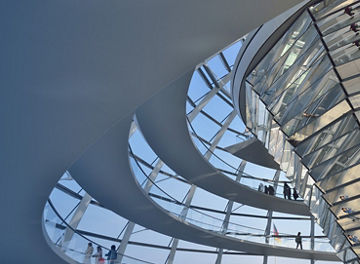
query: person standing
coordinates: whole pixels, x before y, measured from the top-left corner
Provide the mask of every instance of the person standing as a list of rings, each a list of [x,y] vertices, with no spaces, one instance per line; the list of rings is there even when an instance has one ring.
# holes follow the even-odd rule
[[[273,195],[271,196],[275,195],[275,188],[274,190],[273,186],[269,185],[268,190],[269,195]]]
[[[284,183],[283,193],[284,195],[284,199],[288,199],[286,198],[290,199],[290,194],[289,196],[290,191],[290,187],[286,184],[288,183]]]
[[[107,256],[108,264],[115,264],[115,262],[117,258],[117,254],[115,245],[112,245],[110,251],[104,256]]]
[[[297,245],[296,244],[296,249],[298,249],[299,245],[301,250],[303,249],[302,244],[301,232],[298,232],[297,237],[296,235],[295,241]]]
[[[84,259],[83,263],[86,264],[91,264],[91,258],[93,251],[92,242],[91,244],[89,241],[88,246],[84,254],[85,256],[84,255]]]
[[[263,183],[260,183],[258,187],[258,191],[263,192],[264,192],[264,187]]]
[[[92,256],[95,257],[95,264],[101,264],[101,262],[104,263],[102,256],[102,249],[99,245],[97,248],[97,252]]]
[[[295,188],[293,188],[293,194],[294,200],[298,200],[297,199],[299,196]]]

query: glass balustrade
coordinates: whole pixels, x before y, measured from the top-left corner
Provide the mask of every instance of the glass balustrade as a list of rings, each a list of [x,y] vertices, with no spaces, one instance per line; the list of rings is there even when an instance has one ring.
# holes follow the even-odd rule
[[[100,244],[82,234],[78,231],[73,229],[60,215],[50,200],[46,204],[43,213],[43,221],[45,232],[56,251],[56,252],[66,260],[70,260],[74,263],[81,263],[94,264],[98,263],[95,256],[98,246],[102,248],[102,256],[104,259],[103,263],[107,263],[105,254],[107,254],[110,249],[111,245],[115,244],[112,240],[106,240],[102,239],[103,243]],[[122,259],[121,263],[132,264],[154,264],[153,262],[149,262],[141,259],[125,255],[121,255]],[[89,243],[92,243],[93,252],[89,260],[85,258],[85,252]],[[66,242],[64,239],[66,232],[71,233],[66,235]],[[116,260],[114,263],[120,264],[120,261]],[[116,245],[120,245],[117,242]]]
[[[129,148],[129,158],[132,171],[140,186],[144,188],[150,184],[151,188],[148,194],[153,201],[170,214],[177,217],[179,221],[182,221],[204,229],[204,230],[233,237],[251,242],[264,243],[266,236],[264,235],[265,230],[253,227],[230,222],[226,223],[229,227],[225,228],[224,223],[224,219],[218,218],[187,206],[170,195],[153,181],[146,174],[142,169],[138,161],[134,157],[134,156]],[[295,246],[294,236],[290,234],[279,234],[281,242],[275,242],[275,234],[271,231],[269,237],[274,245],[284,246],[292,248]],[[315,239],[316,249],[324,251],[334,252],[326,239]],[[309,238],[303,238],[303,245],[304,249],[310,249],[311,242]]]

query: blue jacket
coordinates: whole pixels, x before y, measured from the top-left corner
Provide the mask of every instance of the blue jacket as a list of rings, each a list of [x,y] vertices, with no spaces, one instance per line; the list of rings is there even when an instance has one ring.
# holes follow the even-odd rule
[[[107,260],[116,260],[117,258],[117,252],[114,250],[109,250],[109,252],[104,256],[107,256]]]

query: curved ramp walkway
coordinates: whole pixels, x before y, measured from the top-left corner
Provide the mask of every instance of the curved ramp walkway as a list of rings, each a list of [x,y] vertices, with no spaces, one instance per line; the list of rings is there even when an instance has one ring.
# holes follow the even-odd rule
[[[179,81],[175,82],[167,89],[162,91],[155,96],[138,109],[136,113],[137,120],[141,130],[148,143],[159,157],[178,174],[185,178],[190,182],[212,193],[227,199],[243,204],[259,208],[292,214],[303,215],[310,215],[308,207],[302,202],[291,201],[268,195],[257,191],[236,182],[220,172],[204,159],[194,145],[189,134],[185,114],[185,105],[187,92],[192,72],[183,76]]]
[[[267,150],[261,142],[255,137],[254,137],[245,141],[235,144],[229,146],[224,148],[232,154],[242,159],[255,164],[273,169],[277,170],[281,169],[280,168],[279,164],[274,161],[274,157],[269,154]]]
[[[149,198],[138,184],[131,171],[128,158],[128,136],[131,119],[126,122],[122,122],[114,127],[85,153],[70,169],[71,174],[83,187],[92,196],[109,209],[138,224],[166,235],[192,242],[215,247],[220,247],[232,250],[243,251],[250,253],[297,258],[325,260],[337,261],[338,259],[335,254],[327,252],[320,252],[304,250],[302,251],[290,248],[272,246],[265,244],[249,242],[242,240],[226,236],[200,228],[194,225],[187,223],[181,221],[167,212]]]

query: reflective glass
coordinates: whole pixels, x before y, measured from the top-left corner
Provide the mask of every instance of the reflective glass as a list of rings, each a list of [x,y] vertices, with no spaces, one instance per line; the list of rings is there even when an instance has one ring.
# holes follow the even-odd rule
[[[329,126],[325,128],[319,133],[310,137],[305,141],[301,142],[296,148],[297,153],[299,153],[302,157],[318,149],[333,140],[353,130],[358,128],[355,118],[352,114],[348,114],[343,118],[335,122]]]
[[[267,55],[258,65],[254,70],[248,77],[247,79],[250,83],[255,84],[261,81],[265,81],[265,76],[269,76],[270,78],[274,78],[270,72],[274,67],[274,63],[280,64],[279,60],[284,61],[289,50],[289,49],[295,45],[297,39],[303,35],[306,31],[311,23],[311,20],[305,11],[301,16],[290,28],[284,35],[275,45]]]
[[[306,91],[307,93],[311,92],[315,89],[315,95],[317,90],[322,91],[318,88],[322,80],[326,72],[330,70],[330,62],[326,55],[324,56],[308,69],[298,78],[292,83],[288,84],[286,89],[284,89],[281,95],[277,96],[278,98],[274,100],[269,104],[268,108],[277,119],[281,118],[282,115],[287,109],[290,104],[299,99],[296,98]],[[332,71],[327,74],[331,78]]]
[[[333,175],[346,168],[356,164],[359,163],[360,159],[360,150],[359,145],[356,145],[348,150],[336,156],[329,160],[322,163],[316,167],[311,170],[311,174],[315,179],[319,180],[325,176]]]
[[[301,141],[330,123],[339,117],[347,112],[351,109],[347,102],[344,99],[341,103],[337,103],[345,97],[342,90],[336,89],[332,89],[331,91],[321,98],[317,100],[307,107],[304,112],[298,115],[285,124],[284,123],[283,129],[284,133],[291,137],[292,140]]]
[[[343,82],[343,85],[346,90],[348,94],[352,94],[360,91],[360,77],[357,77]]]
[[[320,180],[319,185],[322,189],[326,190],[330,190],[335,188],[338,186],[345,185],[348,183],[354,182],[358,178],[360,171],[360,165],[358,164],[352,167],[351,166],[346,169],[339,172],[335,174],[330,175],[330,174],[327,175]]]
[[[351,97],[349,97],[351,103],[354,108],[359,108],[360,106],[360,94],[356,95],[355,95]]]
[[[309,168],[311,168],[332,157],[352,147],[360,142],[360,130],[356,129],[345,135],[333,141],[321,148],[316,151],[311,153],[304,157],[303,158],[303,163]]]
[[[318,4],[310,8],[311,13],[312,12],[316,19],[320,19],[325,16],[340,9],[345,7],[346,6],[355,2],[357,1],[355,0],[346,0],[348,1],[340,0],[331,0],[327,1],[322,1]]]

